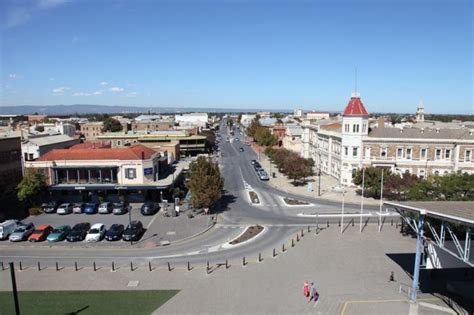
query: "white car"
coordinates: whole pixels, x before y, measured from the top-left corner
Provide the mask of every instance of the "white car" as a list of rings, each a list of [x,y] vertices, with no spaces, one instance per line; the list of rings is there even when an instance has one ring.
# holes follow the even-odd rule
[[[104,236],[106,231],[105,226],[105,225],[101,223],[96,223],[98,224],[94,224],[87,233],[85,241],[88,242],[97,242],[103,239]]]
[[[113,208],[113,204],[110,202],[104,202],[99,205],[98,212],[100,214],[108,214],[112,212]]]
[[[57,209],[57,214],[68,214],[72,213],[73,209],[73,205],[70,203],[62,203]]]

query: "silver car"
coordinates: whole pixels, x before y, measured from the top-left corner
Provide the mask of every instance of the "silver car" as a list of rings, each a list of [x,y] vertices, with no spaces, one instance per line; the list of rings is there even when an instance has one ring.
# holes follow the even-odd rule
[[[99,205],[98,212],[100,214],[107,214],[111,213],[113,208],[113,204],[110,202],[104,202]]]
[[[56,213],[59,214],[69,214],[73,212],[73,205],[70,203],[62,203],[57,209]]]
[[[10,233],[9,240],[12,242],[26,241],[30,235],[31,235],[35,228],[34,224],[32,223],[25,224],[23,223],[18,223],[16,228],[15,229],[11,235]]]

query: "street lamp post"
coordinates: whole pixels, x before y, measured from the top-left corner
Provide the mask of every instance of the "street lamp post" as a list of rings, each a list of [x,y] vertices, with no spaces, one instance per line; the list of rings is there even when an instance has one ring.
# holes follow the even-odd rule
[[[341,233],[343,233],[343,229],[344,223],[343,218],[344,220],[344,214],[345,198],[345,189],[343,185],[342,190],[342,200],[341,217]]]
[[[321,196],[321,154],[322,153],[318,152],[319,167],[318,168],[318,196]]]
[[[362,185],[361,202],[360,219],[360,232],[362,232],[362,225],[363,217],[362,219],[363,213],[364,198],[365,180],[365,168],[363,168],[362,173]]]
[[[129,221],[129,227],[131,227],[131,215],[132,209],[133,209],[131,205],[130,205],[128,213]],[[130,245],[133,245],[133,241],[131,237],[130,240]]]
[[[382,215],[383,197],[383,186],[384,188],[383,181],[384,170],[382,167],[381,182],[381,187],[380,198],[379,215],[379,232],[381,231],[382,223],[381,215]]]

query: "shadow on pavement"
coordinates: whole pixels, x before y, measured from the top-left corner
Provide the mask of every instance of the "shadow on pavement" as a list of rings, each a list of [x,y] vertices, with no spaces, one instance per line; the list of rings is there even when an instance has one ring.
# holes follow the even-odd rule
[[[446,304],[450,305],[450,299],[466,310],[469,314],[473,314],[474,310],[474,295],[471,293],[474,292],[474,268],[454,268],[432,269],[421,269],[420,270],[419,284],[421,293],[431,294],[443,300]],[[415,258],[415,253],[388,253],[386,255],[401,267],[411,279],[413,277],[413,273]]]
[[[229,206],[231,204],[235,202],[236,201],[236,197],[235,196],[230,194],[226,191],[225,190],[222,196],[212,209],[212,213],[216,213],[215,214],[224,212],[230,209]]]

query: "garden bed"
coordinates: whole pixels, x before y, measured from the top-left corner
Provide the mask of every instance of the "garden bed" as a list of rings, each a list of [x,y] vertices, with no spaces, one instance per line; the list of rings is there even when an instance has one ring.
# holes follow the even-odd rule
[[[253,192],[255,191],[250,191],[249,194],[250,199],[253,204],[260,204],[259,198],[257,194],[257,193]]]
[[[309,203],[304,201],[299,200],[290,198],[283,198],[284,202],[289,205],[309,205]]]
[[[259,225],[254,225],[256,226],[251,226],[246,229],[244,233],[243,233],[237,238],[228,243],[234,245],[247,241],[261,233],[264,229],[263,227]]]

